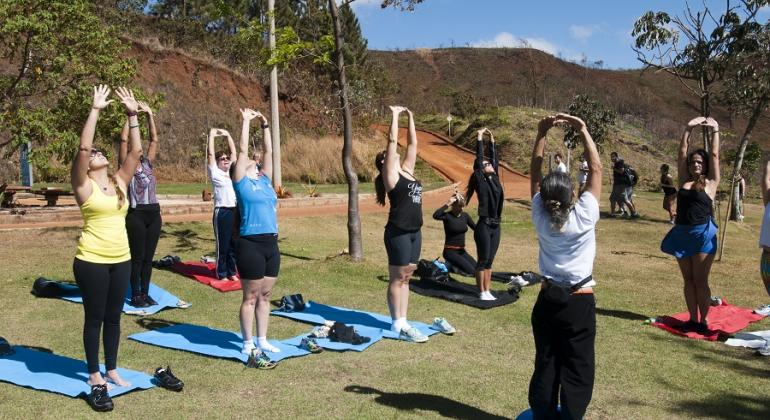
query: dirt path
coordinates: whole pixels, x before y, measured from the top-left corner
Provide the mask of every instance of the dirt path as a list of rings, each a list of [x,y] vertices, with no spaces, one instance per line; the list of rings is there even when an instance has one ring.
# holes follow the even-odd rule
[[[446,138],[438,134],[418,129],[418,155],[451,182],[459,184],[459,188],[464,189],[475,158],[472,152],[456,145]],[[309,200],[306,205],[280,207],[278,212],[279,218],[338,215],[344,215],[347,211],[347,202],[322,205],[315,205]],[[506,198],[529,198],[529,177],[501,164],[500,177],[505,190]],[[0,223],[0,230],[17,229],[30,229],[60,227],[74,227],[83,225],[78,212],[67,220],[52,216],[49,221],[12,223]],[[193,211],[182,214],[163,214],[163,221],[167,223],[211,221],[211,211]],[[423,205],[428,209],[440,206],[451,194],[453,187],[450,186],[424,192]],[[386,212],[388,208],[377,205],[372,194],[360,195],[360,213]],[[401,143],[405,146],[406,138],[406,129],[402,129],[399,135]],[[388,126],[376,126],[379,131],[387,132]],[[190,205],[200,207],[201,201],[196,201]]]

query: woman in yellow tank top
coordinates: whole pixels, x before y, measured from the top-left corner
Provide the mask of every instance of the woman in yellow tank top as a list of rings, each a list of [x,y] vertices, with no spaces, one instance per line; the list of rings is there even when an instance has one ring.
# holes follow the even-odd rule
[[[128,207],[125,192],[138,163],[142,152],[137,114],[138,104],[132,92],[125,88],[118,88],[116,93],[126,109],[129,121],[131,148],[123,166],[111,177],[108,172],[109,162],[101,152],[93,147],[94,134],[100,111],[114,101],[107,99],[111,90],[105,84],[94,88],[93,105],[81,135],[80,145],[71,170],[71,183],[75,198],[81,210],[84,223],[73,265],[74,277],[83,294],[84,320],[83,338],[89,375],[88,383],[92,386],[88,401],[96,411],[112,411],[113,405],[107,391],[107,380],[118,386],[128,385],[119,375],[116,369],[118,348],[120,337],[120,318],[130,276],[130,252],[125,226],[125,218]],[[99,369],[99,341],[101,329],[103,334],[106,373],[104,378]]]

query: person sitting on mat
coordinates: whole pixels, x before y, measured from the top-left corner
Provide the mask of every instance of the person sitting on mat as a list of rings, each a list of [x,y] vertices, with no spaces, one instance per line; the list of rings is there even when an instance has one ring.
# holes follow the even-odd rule
[[[468,181],[466,196],[466,203],[469,203],[474,193],[477,193],[479,219],[474,234],[478,256],[475,271],[477,284],[480,293],[479,297],[483,300],[497,300],[490,292],[491,282],[492,264],[498,249],[500,241],[500,224],[504,201],[504,191],[498,177],[499,160],[496,153],[494,136],[488,128],[481,128],[477,133],[476,158],[474,162],[473,170]],[[490,136],[489,159],[484,159],[484,148],[483,137],[485,133]]]
[[[469,227],[475,230],[476,226],[469,214],[463,211],[465,201],[462,195],[456,191],[445,204],[434,212],[433,219],[442,221],[445,234],[444,250],[442,254],[450,270],[466,276],[472,276],[475,271],[476,262],[471,255],[466,252],[465,247],[465,236]]]
[[[253,322],[256,317],[257,345],[262,352],[277,352],[281,351],[268,342],[267,335],[270,307],[269,299],[273,287],[277,281],[280,265],[280,254],[278,244],[277,205],[277,196],[271,183],[273,173],[271,136],[267,119],[259,112],[246,108],[241,111],[243,119],[240,143],[240,152],[236,161],[232,179],[240,215],[239,232],[236,255],[237,268],[240,275],[243,294],[243,298],[240,310],[240,323],[243,340],[243,353],[251,355],[255,348],[252,335]],[[260,119],[263,135],[264,152],[261,170],[257,171],[257,163],[248,156],[250,121],[256,118]]]
[[[675,224],[661,242],[661,251],[676,257],[684,282],[684,295],[690,319],[682,326],[683,331],[708,332],[708,314],[711,304],[711,294],[708,278],[717,248],[717,227],[713,219],[713,200],[717,191],[720,179],[719,147],[720,143],[718,123],[712,118],[699,117],[691,120],[684,131],[678,153],[679,190],[677,194],[677,200]],[[713,134],[712,140],[711,153],[699,149],[688,153],[691,131],[698,126],[710,127]]]
[[[422,185],[413,174],[417,156],[417,136],[412,112],[403,106],[391,106],[392,118],[387,148],[375,156],[375,164],[379,173],[375,179],[376,197],[377,203],[384,207],[386,194],[391,204],[384,233],[384,242],[388,258],[389,284],[387,294],[387,301],[392,321],[391,330],[399,333],[399,338],[408,341],[421,343],[428,341],[428,337],[407,322],[407,316],[409,297],[409,282],[416,268],[420,255],[422,239],[421,232],[422,220]],[[405,160],[401,163],[397,148],[399,114],[403,112],[408,113],[408,136]]]
[[[131,288],[132,292],[131,305],[138,308],[152,306],[158,304],[149,294],[149,287],[151,282],[152,262],[159,239],[162,225],[161,212],[156,193],[157,181],[153,167],[156,158],[158,147],[158,137],[152,109],[145,102],[139,102],[139,112],[148,114],[150,140],[146,155],[142,154],[133,176],[128,186],[129,210],[126,219],[126,224],[131,254]],[[129,124],[127,120],[122,131],[119,152],[119,166],[125,165],[125,159],[130,148],[128,142]]]
[[[235,253],[235,244],[232,233],[232,228],[237,213],[236,208],[236,196],[230,174],[230,168],[237,159],[237,154],[234,142],[229,132],[222,129],[211,128],[208,139],[208,172],[214,189],[214,206],[213,223],[216,246],[216,267],[215,271],[217,279],[238,281]],[[215,153],[215,139],[219,136],[226,137],[229,147],[229,153],[220,150]]]
[[[563,113],[541,119],[531,161],[532,218],[539,241],[539,270],[546,277],[532,311],[531,321],[536,350],[534,371],[529,385],[529,402],[535,419],[556,419],[561,418],[582,419],[591,399],[595,373],[595,350],[596,322],[592,272],[596,251],[595,226],[600,217],[599,206],[602,184],[602,166],[596,146],[584,122],[578,118]],[[569,124],[582,138],[589,167],[585,190],[575,201],[572,180],[568,174],[554,171],[543,177],[542,166],[547,132],[556,124]],[[556,412],[560,399],[561,413]]]
[[[131,144],[122,166],[113,176],[108,173],[109,162],[103,153],[93,146],[96,125],[101,111],[113,101],[108,99],[110,90],[105,84],[94,88],[93,103],[81,135],[79,149],[73,161],[71,172],[72,191],[82,214],[84,224],[78,240],[77,252],[73,264],[74,277],[82,293],[84,313],[83,340],[91,389],[88,402],[97,411],[108,411],[113,409],[113,403],[109,395],[105,379],[119,386],[130,386],[119,375],[117,369],[117,359],[120,337],[120,320],[131,272],[131,256],[126,228],[126,215],[129,207],[126,197],[126,192],[142,154],[142,150],[137,113],[139,105],[131,91],[123,87],[117,89],[116,93],[126,110],[129,122],[128,135]],[[99,349],[100,333],[103,333],[105,377],[101,374],[99,367]]]

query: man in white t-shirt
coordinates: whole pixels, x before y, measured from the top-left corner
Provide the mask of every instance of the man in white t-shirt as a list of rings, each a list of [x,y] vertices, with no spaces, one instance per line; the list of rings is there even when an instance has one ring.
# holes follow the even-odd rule
[[[556,164],[556,168],[555,171],[567,174],[567,169],[566,165],[563,161],[563,157],[562,157],[561,153],[557,152],[554,156],[554,160]]]
[[[576,117],[565,114],[556,114],[540,121],[531,161],[532,220],[538,236],[540,273],[546,278],[533,309],[531,318],[536,351],[534,372],[529,387],[529,401],[534,418],[583,418],[591,399],[595,374],[595,350],[596,324],[592,271],[596,251],[595,226],[599,219],[599,207],[602,167],[597,149],[583,121]],[[585,189],[574,203],[572,181],[568,174],[554,171],[543,177],[542,166],[547,132],[552,126],[566,123],[582,136],[588,168]],[[560,403],[561,415],[556,411]]]

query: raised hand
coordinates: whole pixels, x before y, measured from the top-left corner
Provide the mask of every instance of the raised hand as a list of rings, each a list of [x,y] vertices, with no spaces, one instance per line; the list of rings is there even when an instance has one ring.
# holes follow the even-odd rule
[[[245,108],[240,110],[244,121],[250,121],[257,117],[261,114],[254,110],[249,108]]]
[[[129,113],[137,113],[139,106],[138,102],[135,98],[133,92],[125,87],[118,87],[115,92]]]
[[[564,122],[570,125],[573,129],[578,130],[584,129],[586,125],[584,121],[578,117],[563,113],[560,113],[555,116],[555,123]]]
[[[490,132],[487,127],[483,127],[477,131],[477,140],[481,142],[485,133]]]
[[[139,101],[138,104],[140,113],[141,112],[147,113],[149,116],[153,116],[153,112],[149,105],[145,102]]]
[[[717,121],[713,118],[709,117],[705,119],[705,121],[700,124],[711,127],[714,131],[718,131],[719,129],[719,125]]]
[[[687,127],[690,129],[700,125],[702,125],[708,120],[704,117],[696,117],[691,120],[687,123]]]
[[[389,106],[389,107],[394,114],[399,114],[407,110],[407,108],[402,106]]]
[[[543,118],[542,118],[538,124],[538,131],[542,133],[545,133],[553,127],[556,121],[556,117],[554,116],[547,116]]]
[[[93,99],[92,108],[99,110],[103,109],[113,102],[113,100],[106,100],[110,93],[110,88],[106,85],[99,85],[94,87],[94,92]]]

